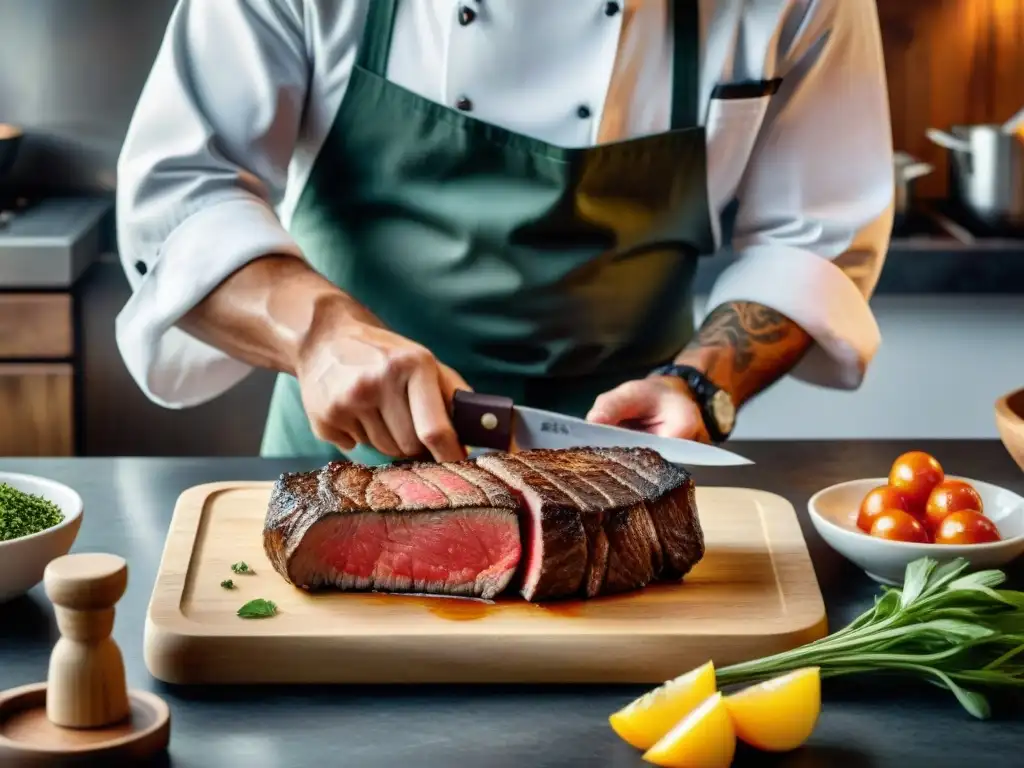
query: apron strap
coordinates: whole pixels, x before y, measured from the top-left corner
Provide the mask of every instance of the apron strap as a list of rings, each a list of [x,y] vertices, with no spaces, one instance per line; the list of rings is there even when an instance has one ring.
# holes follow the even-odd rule
[[[387,67],[398,0],[373,0],[369,4],[369,8],[358,52],[356,65],[381,77],[385,77]]]
[[[700,0],[675,0],[669,4],[672,18],[674,43],[673,82],[673,96],[671,126],[672,130],[694,127],[700,125],[699,91],[701,30],[700,25]]]

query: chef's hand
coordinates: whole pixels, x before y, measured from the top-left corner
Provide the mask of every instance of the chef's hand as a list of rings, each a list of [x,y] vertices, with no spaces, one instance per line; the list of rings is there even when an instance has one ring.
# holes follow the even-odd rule
[[[660,436],[688,439],[707,443],[711,442],[698,407],[685,383],[675,377],[653,376],[645,379],[629,381],[598,397],[586,418],[590,422],[636,429]]]
[[[429,350],[379,325],[371,323],[350,322],[336,324],[313,335],[304,345],[296,371],[304,405],[314,433],[319,439],[335,444],[342,450],[350,450],[357,444],[368,444],[384,454],[396,458],[422,456],[428,451],[438,461],[458,461],[466,456],[451,423],[448,409],[455,389],[471,389],[456,372],[440,363]]]

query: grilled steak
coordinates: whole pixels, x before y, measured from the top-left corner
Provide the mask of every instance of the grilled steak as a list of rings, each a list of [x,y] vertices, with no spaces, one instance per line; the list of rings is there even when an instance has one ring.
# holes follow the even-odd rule
[[[474,461],[443,464],[416,463],[375,468],[333,461],[318,472],[283,475],[273,489],[264,532],[265,549],[274,567],[290,582],[308,589],[407,591],[492,597],[508,589],[518,568],[520,593],[529,601],[619,593],[640,588],[658,579],[681,579],[704,555],[704,541],[695,506],[694,485],[689,474],[646,449],[576,449],[487,454]]]
[[[274,486],[264,532],[264,547],[275,569],[293,584],[311,590],[329,588],[399,592],[407,591],[492,598],[504,590],[517,569],[521,551],[516,502],[508,490],[493,482],[474,484],[472,470],[455,473],[443,465],[411,465],[370,469],[361,465],[332,462],[318,472],[283,476]]]
[[[541,600],[576,595],[591,597],[641,588],[657,578],[680,578],[704,555],[703,535],[696,512],[692,480],[688,473],[664,461],[656,452],[637,449],[579,450],[534,450],[513,454],[489,454],[478,459],[479,464],[502,479],[522,496],[526,520],[534,533],[524,539],[527,556],[521,593],[529,600]],[[578,585],[574,577],[582,570],[583,576]],[[581,552],[580,531],[585,552]]]

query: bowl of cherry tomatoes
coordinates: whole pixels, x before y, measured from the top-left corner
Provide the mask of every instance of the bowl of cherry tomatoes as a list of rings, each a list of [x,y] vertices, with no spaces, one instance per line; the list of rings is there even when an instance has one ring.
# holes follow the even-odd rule
[[[893,462],[888,477],[860,479],[837,484],[817,492],[807,504],[814,528],[831,547],[864,570],[871,579],[894,586],[902,583],[907,564],[926,555],[941,562],[963,557],[974,568],[1001,568],[1024,552],[1024,498],[1007,489],[977,480],[948,475],[936,458],[922,451],[905,452]]]

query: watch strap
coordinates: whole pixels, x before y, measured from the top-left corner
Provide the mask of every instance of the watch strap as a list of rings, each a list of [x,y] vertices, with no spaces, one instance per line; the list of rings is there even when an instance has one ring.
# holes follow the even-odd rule
[[[702,372],[693,366],[670,363],[654,369],[651,375],[673,376],[682,380],[690,390],[700,410],[706,428],[710,437],[714,443],[724,442],[730,435],[723,432],[711,407],[712,397],[721,389]]]

